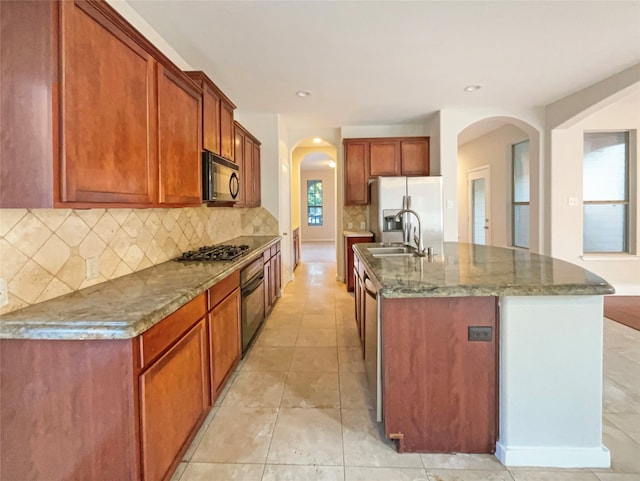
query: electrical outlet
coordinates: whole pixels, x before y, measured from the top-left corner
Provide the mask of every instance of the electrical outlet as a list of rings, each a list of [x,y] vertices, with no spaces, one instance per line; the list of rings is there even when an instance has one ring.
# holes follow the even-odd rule
[[[99,275],[99,257],[91,257],[86,259],[86,276],[87,280],[96,279]]]
[[[348,224],[348,229],[352,229],[353,228],[353,224],[354,223],[350,222]]]
[[[360,222],[360,229],[362,230],[366,229],[366,222],[362,221],[364,222]]]
[[[0,307],[3,307],[9,304],[8,292],[8,288],[6,280],[4,278],[0,278]]]

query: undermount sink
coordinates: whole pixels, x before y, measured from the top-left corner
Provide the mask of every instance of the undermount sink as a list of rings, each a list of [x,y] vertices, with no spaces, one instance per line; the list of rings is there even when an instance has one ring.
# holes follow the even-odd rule
[[[409,257],[414,255],[414,250],[410,248],[406,247],[398,246],[390,246],[386,247],[374,247],[368,248],[369,252],[376,258],[385,257]]]

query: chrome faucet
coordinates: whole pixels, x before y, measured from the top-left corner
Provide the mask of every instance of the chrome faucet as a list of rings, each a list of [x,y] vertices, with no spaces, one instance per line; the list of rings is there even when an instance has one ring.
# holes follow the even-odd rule
[[[418,222],[418,236],[415,235],[415,228],[414,231],[414,242],[416,243],[417,249],[415,253],[416,256],[425,257],[425,249],[423,243],[422,237],[421,220],[418,213],[411,209],[402,209],[397,213],[395,217],[395,221],[399,221],[401,216],[406,213],[413,214],[416,218]]]

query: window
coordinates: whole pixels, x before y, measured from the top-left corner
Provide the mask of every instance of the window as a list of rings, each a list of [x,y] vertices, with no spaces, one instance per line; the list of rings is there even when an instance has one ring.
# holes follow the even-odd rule
[[[307,180],[307,198],[308,220],[308,226],[323,226],[323,216],[322,207],[323,203],[322,180]]]
[[[529,140],[512,145],[512,242],[513,246],[525,248],[529,248],[530,187],[529,164]]]
[[[584,206],[583,252],[588,253],[619,252],[628,252],[629,194],[629,132],[590,132],[584,134],[583,198]]]

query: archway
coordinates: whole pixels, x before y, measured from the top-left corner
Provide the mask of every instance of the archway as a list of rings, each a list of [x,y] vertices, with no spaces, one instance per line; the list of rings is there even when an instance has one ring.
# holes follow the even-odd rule
[[[543,195],[541,191],[540,132],[528,123],[516,118],[504,116],[495,116],[474,121],[461,129],[458,135],[457,172],[458,237],[461,242],[475,242],[506,247],[516,246],[530,249],[536,253],[540,249],[542,228],[540,218]],[[512,165],[516,166],[517,188],[515,197]],[[515,164],[512,158],[515,152],[516,158]]]

